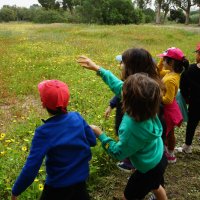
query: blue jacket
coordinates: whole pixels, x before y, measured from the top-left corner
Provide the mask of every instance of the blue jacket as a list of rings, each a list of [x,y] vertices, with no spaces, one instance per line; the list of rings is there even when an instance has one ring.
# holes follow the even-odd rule
[[[114,96],[110,101],[110,107],[113,108],[111,109],[116,108],[115,123],[115,130],[117,136],[118,134],[119,127],[120,125],[124,114],[122,110],[122,103],[120,98],[116,96]]]
[[[13,187],[12,192],[15,196],[19,195],[33,182],[37,175],[44,158],[46,155],[46,171],[47,175],[46,180],[46,184],[53,187],[57,188],[62,187],[66,187],[84,181],[88,178],[89,174],[89,162],[91,158],[91,153],[90,146],[96,146],[96,138],[94,133],[90,127],[85,121],[79,113],[75,112],[70,112],[68,113],[54,116],[46,120],[44,124],[36,129],[32,142],[30,153],[24,166],[21,173],[17,179]]]

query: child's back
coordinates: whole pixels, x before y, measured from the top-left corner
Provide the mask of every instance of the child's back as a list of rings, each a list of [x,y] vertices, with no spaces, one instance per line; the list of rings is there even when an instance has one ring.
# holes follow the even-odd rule
[[[91,158],[91,153],[90,146],[94,146],[96,143],[96,138],[92,134],[90,127],[86,123],[79,113],[75,112],[69,112],[69,113],[52,117],[46,121],[44,125],[36,129],[34,140],[36,147],[40,148],[40,145],[44,145],[42,150],[46,156],[46,165],[47,175],[46,184],[54,186],[59,187],[71,185],[78,182],[85,181],[89,174],[89,167],[88,163]],[[34,152],[36,157],[37,152]],[[43,155],[40,153],[41,157]]]
[[[91,153],[90,146],[95,146],[96,142],[96,138],[92,130],[79,113],[75,112],[67,112],[66,108],[69,100],[69,94],[67,85],[59,81],[51,80],[42,82],[42,88],[39,87],[40,94],[43,105],[47,110],[51,116],[48,120],[43,120],[44,124],[36,129],[32,142],[30,153],[20,175],[17,180],[12,190],[13,197],[20,195],[35,179],[45,156],[46,156],[46,171],[47,175],[44,190],[41,199],[65,199],[69,196],[73,196],[77,199],[79,194],[86,197],[82,199],[89,199],[86,190],[85,182],[89,175],[89,161],[91,158]],[[82,192],[75,193],[71,191],[75,190],[79,190],[79,188]]]
[[[181,77],[180,88],[181,93],[189,105],[188,108],[188,121],[187,125],[186,132],[185,142],[180,150],[186,153],[192,153],[192,143],[195,132],[195,131],[200,120],[200,92],[199,94],[200,88],[200,44],[198,44],[195,53],[196,51],[196,63],[191,65],[190,66],[182,75]]]

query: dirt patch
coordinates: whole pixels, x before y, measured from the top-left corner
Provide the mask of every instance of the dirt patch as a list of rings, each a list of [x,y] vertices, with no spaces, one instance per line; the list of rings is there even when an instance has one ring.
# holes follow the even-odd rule
[[[3,103],[0,104],[0,122],[1,132],[6,132],[7,128],[8,126],[9,128],[9,124],[13,123],[13,121],[17,118],[18,120],[28,117],[30,109],[31,110],[35,110],[35,112],[40,113],[41,113],[44,111],[40,108],[42,108],[40,101],[33,96],[31,95],[29,96],[24,97],[26,98],[19,99],[11,98],[3,99]]]

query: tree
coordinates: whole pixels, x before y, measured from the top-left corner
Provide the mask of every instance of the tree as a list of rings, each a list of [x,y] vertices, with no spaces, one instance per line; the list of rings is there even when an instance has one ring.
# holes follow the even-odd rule
[[[73,11],[73,6],[75,6],[75,2],[72,0],[62,0],[62,6],[64,11],[65,9],[65,12],[68,8],[71,13],[72,15]]]
[[[11,21],[15,21],[16,19],[16,14],[14,10],[9,6],[4,6],[0,11],[0,21],[8,22]]]
[[[180,9],[174,10],[176,9],[170,9],[170,17],[168,19],[171,21],[176,21],[178,23],[184,23],[185,22],[185,18],[186,18],[184,14],[182,9],[178,8]]]
[[[156,24],[160,24],[161,22],[161,7],[164,0],[157,0],[155,1],[156,9]]]
[[[164,12],[163,23],[164,23],[167,15],[170,10],[170,8],[172,0],[168,0],[164,1],[161,7]]]
[[[198,26],[200,26],[200,4],[198,5],[199,7],[199,21]]]
[[[143,10],[143,12],[145,15],[145,23],[155,22],[155,11],[150,8],[146,8],[148,9]]]
[[[79,12],[81,16],[82,21],[88,23],[112,24],[124,24],[135,23],[139,23],[144,19],[144,15],[141,11],[140,9],[135,9],[131,0],[82,0],[82,4],[79,7]]]
[[[200,0],[194,0],[194,2],[199,8],[199,19],[198,26],[200,26]]]
[[[137,6],[138,8],[142,9],[146,9],[148,4],[149,4],[153,1],[151,0],[135,0],[134,2]]]
[[[41,5],[43,7],[47,10],[50,9],[55,9],[58,4],[57,5],[56,0],[38,0],[38,1]]]
[[[196,0],[173,0],[174,3],[185,12],[186,16],[185,24],[188,25],[189,23],[189,19],[191,7],[195,5],[196,4]]]

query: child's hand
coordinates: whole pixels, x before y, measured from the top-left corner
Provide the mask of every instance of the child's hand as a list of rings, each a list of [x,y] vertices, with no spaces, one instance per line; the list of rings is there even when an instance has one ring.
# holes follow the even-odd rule
[[[94,132],[97,138],[98,137],[104,132],[99,128],[99,127],[94,125],[90,125],[90,126]]]
[[[110,115],[112,110],[111,106],[108,106],[105,112],[105,117],[106,119],[109,118]]]
[[[12,195],[11,198],[11,200],[17,200],[17,196]]]
[[[101,68],[97,65],[95,64],[97,63],[95,63],[90,59],[89,58],[84,56],[81,56],[79,57],[77,62],[83,67],[87,69],[94,70],[92,71],[97,71]]]

